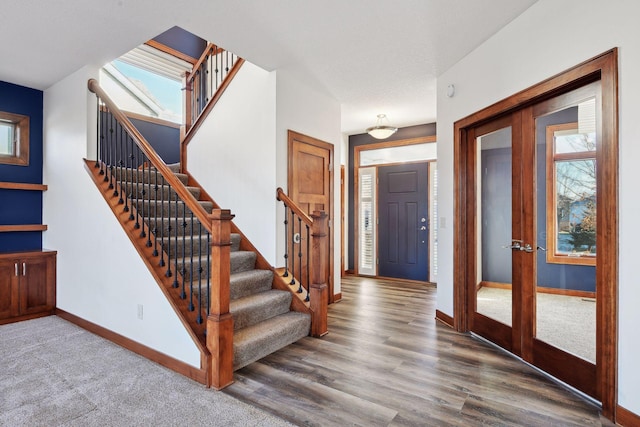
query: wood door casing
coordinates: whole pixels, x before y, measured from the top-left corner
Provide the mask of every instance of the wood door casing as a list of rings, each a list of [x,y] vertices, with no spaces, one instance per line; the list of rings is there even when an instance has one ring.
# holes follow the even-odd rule
[[[306,213],[311,214],[315,211],[325,211],[329,219],[328,272],[329,303],[334,301],[333,273],[334,269],[333,250],[334,250],[333,237],[333,145],[324,141],[289,130],[288,135],[288,195]],[[306,258],[306,246],[301,244],[302,258],[302,273],[304,277],[307,273]]]

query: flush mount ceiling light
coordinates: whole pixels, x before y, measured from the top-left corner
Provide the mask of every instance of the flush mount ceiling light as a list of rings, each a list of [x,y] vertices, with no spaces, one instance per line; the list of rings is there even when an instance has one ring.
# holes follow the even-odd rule
[[[384,120],[388,121],[385,114],[377,114],[377,121],[375,126],[370,127],[366,129],[366,132],[373,137],[377,139],[385,139],[389,137],[395,133],[399,128],[387,125],[383,125],[382,122]]]

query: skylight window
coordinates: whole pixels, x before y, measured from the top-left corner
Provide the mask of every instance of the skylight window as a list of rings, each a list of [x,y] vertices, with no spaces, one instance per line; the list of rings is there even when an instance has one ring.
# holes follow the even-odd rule
[[[149,117],[161,119],[177,123],[183,123],[182,76],[191,69],[191,64],[146,45],[143,45],[104,66],[101,82],[121,110]]]

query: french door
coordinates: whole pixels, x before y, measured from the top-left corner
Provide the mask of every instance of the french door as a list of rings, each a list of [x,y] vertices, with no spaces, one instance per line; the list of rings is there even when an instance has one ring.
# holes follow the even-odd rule
[[[481,120],[477,114],[472,123],[457,123],[459,149],[456,154],[458,170],[456,186],[459,191],[456,248],[456,263],[460,269],[457,281],[463,285],[457,301],[464,310],[457,323],[458,329],[471,331],[495,343],[579,390],[602,402],[604,413],[610,415],[615,387],[610,381],[615,371],[615,325],[616,235],[617,142],[615,138],[615,75],[604,58],[596,58],[600,74],[593,72],[593,64],[587,63],[567,72],[576,80],[558,77],[558,90],[545,81],[538,96],[532,87],[532,101],[524,102],[521,95],[508,110]]]

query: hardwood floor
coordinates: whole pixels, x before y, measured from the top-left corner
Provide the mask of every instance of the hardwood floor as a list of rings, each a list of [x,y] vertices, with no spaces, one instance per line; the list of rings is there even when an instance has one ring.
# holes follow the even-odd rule
[[[472,426],[481,425],[514,426],[614,426],[599,414],[599,408],[548,379],[522,362],[491,346],[468,335],[460,334],[435,320],[435,286],[352,277],[342,279],[342,301],[329,307],[329,334],[321,339],[306,338],[236,372],[234,384],[224,391],[229,394],[299,425],[320,426],[397,426],[404,425],[427,426]]]

